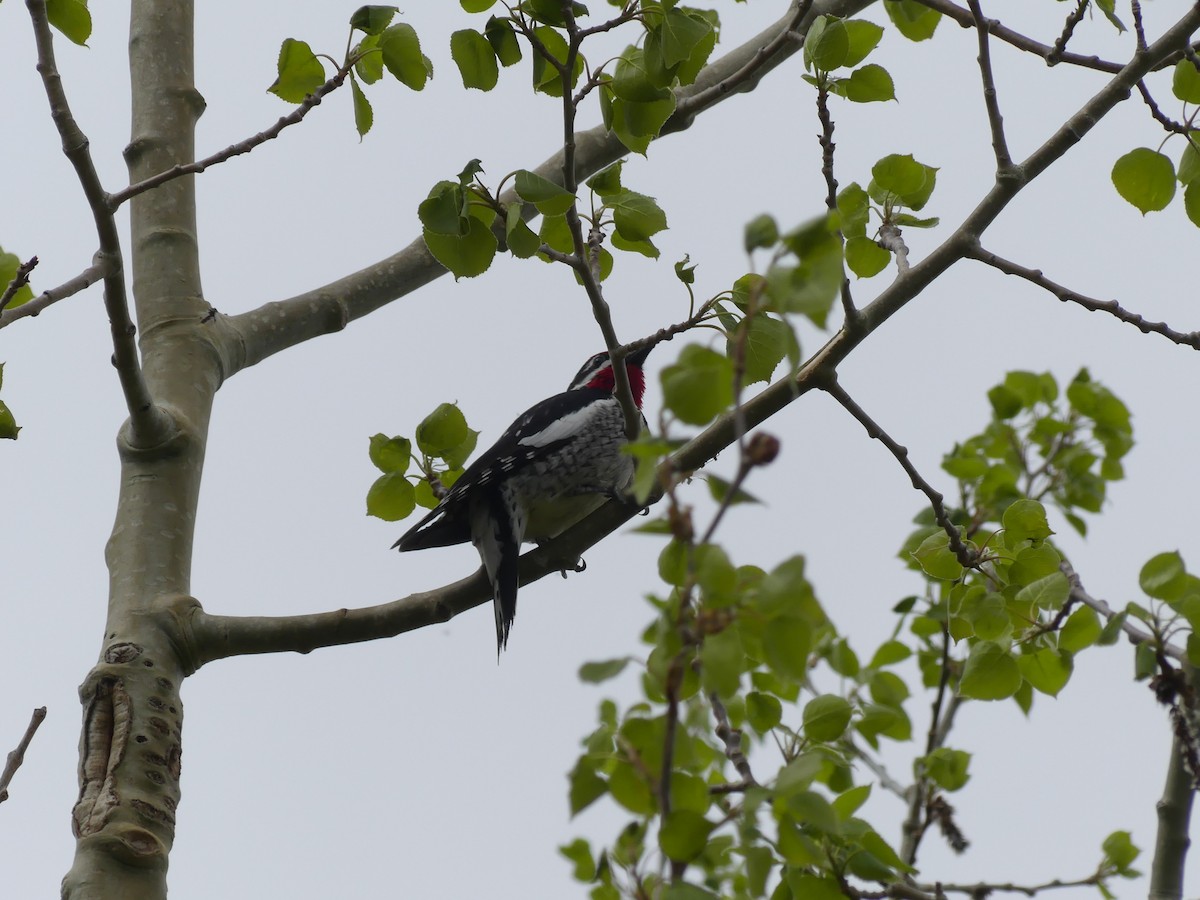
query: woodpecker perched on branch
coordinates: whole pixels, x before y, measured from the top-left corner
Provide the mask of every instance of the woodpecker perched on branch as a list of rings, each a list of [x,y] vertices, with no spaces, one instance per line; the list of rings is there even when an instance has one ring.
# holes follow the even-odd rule
[[[495,444],[468,467],[437,506],[392,546],[403,552],[472,541],[479,553],[492,585],[498,652],[505,648],[516,610],[520,545],[524,541],[543,541],[558,535],[611,498],[621,496],[633,483],[634,458],[620,451],[626,440],[624,415],[614,391],[615,374],[607,351],[592,356],[573,378],[567,390],[539,402],[517,418]],[[646,382],[642,366],[651,348],[642,349],[624,358],[634,401],[640,411]]]

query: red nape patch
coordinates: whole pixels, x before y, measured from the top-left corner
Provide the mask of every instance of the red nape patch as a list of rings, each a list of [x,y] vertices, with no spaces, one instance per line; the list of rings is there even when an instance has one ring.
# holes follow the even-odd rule
[[[645,388],[645,377],[641,366],[627,364],[626,368],[630,383],[632,393],[635,403],[641,409]],[[614,372],[610,365],[606,365],[592,380],[588,382],[587,387],[600,389],[612,392],[615,386]]]

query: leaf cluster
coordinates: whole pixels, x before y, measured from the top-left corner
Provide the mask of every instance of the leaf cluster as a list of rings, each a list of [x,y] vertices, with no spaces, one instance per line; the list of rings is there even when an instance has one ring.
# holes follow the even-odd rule
[[[307,42],[290,38],[283,40],[277,63],[277,77],[267,90],[289,103],[301,104],[327,83],[327,73],[322,57],[335,65],[336,71],[331,80],[338,81],[350,77],[355,125],[360,138],[370,132],[374,119],[373,109],[364,91],[364,86],[378,83],[386,74],[413,90],[421,91],[433,73],[433,64],[421,49],[419,38],[411,25],[403,22],[392,23],[399,10],[394,6],[369,5],[358,8],[350,19],[350,35],[343,61],[339,64],[327,55],[315,53]]]
[[[382,473],[371,486],[366,497],[367,514],[390,522],[406,518],[418,505],[431,510],[462,473],[467,459],[475,448],[479,432],[469,428],[462,412],[455,404],[442,403],[417,425],[414,436],[419,456],[412,451],[413,441],[405,437],[376,434],[369,440],[369,459]],[[410,472],[415,462],[416,472]]]

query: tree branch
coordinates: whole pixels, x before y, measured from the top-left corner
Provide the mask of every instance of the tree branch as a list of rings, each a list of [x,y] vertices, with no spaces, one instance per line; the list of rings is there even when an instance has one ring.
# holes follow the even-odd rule
[[[289,114],[280,118],[271,127],[200,160],[185,164],[180,164],[129,186],[108,196],[107,200],[109,209],[114,211],[131,198],[184,175],[201,173],[208,168],[250,151],[276,137],[287,127],[297,124],[329,94],[343,84],[352,67],[350,62],[338,70],[335,75],[314,90]]]
[[[1175,735],[1172,743],[1163,795],[1157,804],[1158,825],[1155,849],[1150,875],[1149,900],[1182,900],[1186,857],[1190,844],[1189,829],[1195,786],[1193,775],[1186,767],[1183,742]]]
[[[966,256],[981,234],[1031,179],[1067,153],[1099,120],[1127,96],[1137,80],[1186,41],[1200,25],[1200,7],[1193,7],[1157,42],[1141,53],[1019,166],[1025,176],[996,182],[954,233],[923,260],[897,277],[874,301],[860,310],[860,327],[840,330],[794,373],[771,384],[739,407],[745,428],[753,428],[815,388],[821,388],[843,359],[857,346],[952,265]],[[490,599],[490,589],[481,571],[452,585],[375,607],[302,616],[274,617],[211,616],[196,607],[189,617],[197,667],[212,660],[239,654],[289,651],[306,652],[319,647],[383,638],[445,620]],[[636,514],[635,508],[612,500],[560,536],[521,557],[521,583],[529,583],[574,562],[587,549]],[[681,476],[696,471],[736,441],[735,413],[727,412],[660,464],[664,473]],[[315,316],[330,309],[351,310],[345,298],[331,291],[322,298],[311,293],[271,307],[279,308],[279,330],[291,336],[258,345],[259,357],[242,356],[246,366],[295,343],[298,329],[291,305],[303,299]],[[370,268],[340,281],[366,292],[376,307],[388,302],[393,287]],[[424,283],[441,273],[432,266],[422,267],[413,261],[420,253],[432,260],[421,241],[406,261],[393,256],[389,262]],[[269,331],[266,314],[261,310],[234,318]],[[1088,597],[1089,605],[1110,616],[1107,605]],[[1151,639],[1126,622],[1136,639]],[[353,302],[360,315],[364,296],[360,293]],[[591,162],[604,154],[587,152]],[[1180,655],[1178,648],[1168,647],[1169,655]]]
[[[19,264],[16,274],[0,296],[0,315],[15,296],[18,291],[29,283],[29,276],[39,261],[37,256],[33,256],[26,262]]]
[[[928,499],[936,520],[948,536],[949,546],[962,566],[966,568],[974,568],[978,562],[977,554],[965,545],[957,527],[951,521],[943,503],[945,497],[930,485],[920,474],[910,460],[907,449],[899,444],[867,414],[863,408],[847,394],[838,382],[834,373],[819,386],[844,407],[864,428],[870,438],[880,441],[892,454],[908,475],[913,487],[925,494]]]
[[[281,301],[270,302],[254,310],[223,319],[218,339],[224,342],[223,354],[229,361],[226,378],[298,343],[341,330],[348,324],[433,281],[447,271],[431,255],[420,236],[398,253],[331,283]],[[705,67],[692,85],[677,91],[676,110],[661,130],[660,137],[688,129],[696,117],[735,93],[753,90],[762,77],[803,47],[799,31],[819,13],[848,17],[872,4],[872,0],[794,0],[788,12],[770,27]],[[574,134],[576,177],[585,178],[627,155],[629,150],[602,125]],[[562,184],[563,156],[561,149],[532,171],[556,183]],[[498,199],[505,203],[520,201],[511,190]]]
[[[1109,622],[1119,614],[1105,601],[1091,596],[1083,587],[1078,574],[1068,562],[1064,561],[1059,566],[1070,582],[1070,601],[1087,605],[1104,617]],[[1158,648],[1160,644],[1158,639],[1129,622],[1127,618],[1120,627],[1133,645],[1148,644]],[[1187,657],[1184,650],[1166,641],[1161,641],[1161,652],[1181,663],[1186,662]]]
[[[978,62],[982,78],[984,98],[992,137],[992,144],[997,166],[997,177],[1004,177],[1012,167],[1012,161],[1007,145],[991,62],[988,34],[990,23],[983,15],[979,0],[968,0],[975,24],[979,48]]]
[[[24,755],[34,735],[46,717],[47,707],[41,707],[33,710],[30,721],[20,741],[15,749],[7,754],[5,767],[0,774],[0,804],[9,798],[8,789],[12,779],[24,760]]]
[[[64,153],[74,168],[92,213],[100,245],[96,259],[105,266],[104,285],[104,301],[109,320],[114,352],[112,360],[118,374],[130,420],[130,440],[134,447],[152,446],[164,440],[171,430],[169,418],[155,403],[142,372],[135,338],[136,328],[130,316],[124,280],[122,253],[117,225],[90,154],[88,139],[78,125],[71,112],[55,61],[53,41],[44,0],[25,0],[34,29],[38,58],[37,67],[49,102],[51,116],[60,136]]]
[[[998,19],[988,20],[988,30],[992,35],[1018,49],[1040,57],[1050,66],[1062,62],[1111,74],[1119,73],[1123,67],[1122,63],[1104,60],[1094,55],[1088,56],[1067,52],[1056,44],[1052,47],[1005,26]],[[956,4],[950,0],[917,0],[924,6],[939,11],[965,28],[975,27],[975,19],[971,11]]]
[[[1200,350],[1200,332],[1182,333],[1171,328],[1163,322],[1150,322],[1138,314],[1131,313],[1120,306],[1116,300],[1102,301],[1084,296],[1045,277],[1040,270],[1028,268],[1006,259],[979,246],[968,248],[966,256],[991,266],[1006,274],[1022,278],[1054,294],[1060,301],[1075,303],[1091,311],[1105,312],[1147,334],[1152,332],[1162,335],[1174,343]]]
[[[45,291],[28,302],[14,309],[5,309],[0,316],[0,330],[20,319],[27,317],[35,317],[47,307],[58,301],[80,292],[105,277],[108,272],[108,263],[102,260],[95,263],[73,278],[59,286]]]

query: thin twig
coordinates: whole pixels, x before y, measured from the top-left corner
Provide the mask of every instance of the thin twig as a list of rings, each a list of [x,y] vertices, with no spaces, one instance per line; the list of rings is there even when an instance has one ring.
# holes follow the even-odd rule
[[[754,786],[758,784],[754,777],[748,760],[742,746],[742,732],[732,727],[725,706],[716,692],[710,692],[709,698],[714,717],[717,722],[715,733],[723,742],[725,749],[725,754],[741,777],[742,787]]]
[[[45,291],[26,303],[13,309],[6,309],[0,316],[0,329],[5,327],[22,318],[36,316],[47,307],[58,301],[80,292],[105,277],[108,272],[108,264],[102,260],[95,263],[73,278],[63,284]]]
[[[28,284],[30,274],[37,265],[39,261],[37,256],[33,256],[27,261],[19,265],[15,276],[0,296],[0,314],[7,307],[20,289]]]
[[[276,123],[267,129],[221,150],[201,160],[186,164],[180,164],[129,186],[107,196],[108,208],[114,211],[131,198],[184,175],[201,173],[210,167],[228,160],[235,156],[247,153],[266,142],[275,138],[287,127],[297,124],[329,94],[343,84],[353,66],[351,62],[336,71],[335,75],[314,90],[289,114],[278,119]]]
[[[841,404],[865,429],[869,437],[880,441],[893,455],[908,475],[913,487],[921,491],[928,498],[936,520],[948,536],[949,546],[964,569],[975,567],[978,562],[978,554],[965,545],[957,527],[950,519],[944,505],[944,496],[923,478],[909,459],[907,449],[899,444],[863,410],[861,406],[850,397],[837,381],[836,373],[832,373],[819,386]]]
[[[1163,322],[1152,322],[1121,307],[1116,300],[1102,301],[1087,297],[1046,278],[1041,271],[1023,266],[999,256],[975,244],[967,249],[966,256],[991,266],[1004,273],[1022,278],[1052,293],[1061,301],[1074,303],[1092,311],[1106,312],[1121,321],[1134,326],[1144,333],[1157,333],[1177,344],[1200,350],[1200,332],[1184,333],[1171,328]]]
[[[834,158],[836,145],[833,139],[835,127],[828,106],[829,91],[825,81],[818,83],[817,100],[817,111],[821,129],[818,140],[822,149],[822,173],[826,187],[826,206],[832,212],[837,211],[837,195],[838,183],[835,175]],[[847,327],[854,327],[857,323],[858,311],[853,302],[849,277],[843,277],[840,295]],[[839,228],[839,237],[844,243],[844,236]]]
[[[1118,613],[1110,607],[1106,601],[1093,597],[1083,588],[1079,575],[1068,562],[1064,561],[1059,566],[1070,582],[1070,600],[1087,605],[1109,621],[1117,617]],[[1140,629],[1129,621],[1127,616],[1120,626],[1132,644],[1139,645],[1145,644],[1160,648],[1162,653],[1182,663],[1187,659],[1186,651],[1166,641],[1161,641],[1151,634]]]
[[[853,755],[869,769],[876,778],[880,786],[902,800],[908,801],[910,795],[911,787],[905,787],[893,777],[882,763],[852,741],[847,739],[844,742]]]
[[[1075,28],[1082,19],[1089,4],[1089,0],[1077,0],[1076,8],[1066,17],[1062,31],[1056,40],[1050,53],[1045,57],[1047,64],[1053,66],[1063,59],[1067,45],[1073,35]]]
[[[1040,57],[1050,66],[1062,62],[1111,74],[1119,73],[1125,64],[1101,59],[1095,55],[1089,56],[1062,51],[1056,52],[1057,44],[1053,47],[1042,43],[1002,24],[994,19],[988,22],[989,31],[996,38],[1018,49]],[[944,14],[965,28],[975,27],[974,17],[971,11],[948,0],[916,0],[921,4]]]
[[[44,0],[25,0],[34,29],[38,60],[37,66],[49,103],[51,116],[62,141],[63,152],[73,166],[92,213],[99,241],[98,260],[106,265],[104,280],[104,301],[109,320],[114,351],[113,359],[130,417],[130,441],[135,448],[159,443],[171,429],[169,418],[154,401],[141,368],[135,336],[136,328],[131,318],[124,280],[122,251],[116,222],[90,153],[88,140],[71,113],[55,60],[52,35]]]
[[[1137,87],[1153,118],[1160,123],[1165,130],[1171,133],[1187,135],[1191,129],[1186,125],[1171,118],[1162,112],[1149,90],[1144,79],[1137,82]]]
[[[5,767],[0,774],[0,804],[8,799],[8,787],[16,772],[23,763],[25,754],[34,735],[46,717],[47,707],[41,707],[33,710],[30,721],[20,741],[15,749],[7,754]]]
[[[992,138],[992,144],[997,166],[997,177],[1002,177],[1012,168],[1012,161],[1007,145],[991,61],[988,35],[989,21],[984,18],[979,0],[967,0],[975,21],[979,49],[978,60],[983,86],[984,97]]]

